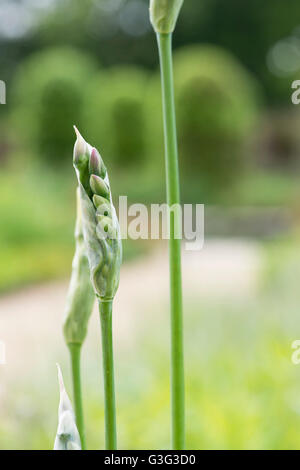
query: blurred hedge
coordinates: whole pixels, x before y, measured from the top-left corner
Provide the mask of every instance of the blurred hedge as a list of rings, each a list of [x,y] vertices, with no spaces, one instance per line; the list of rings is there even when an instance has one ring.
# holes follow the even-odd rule
[[[123,66],[111,68],[96,75],[88,90],[85,109],[85,122],[84,126],[91,141],[102,151],[106,161],[110,162],[121,170],[125,170],[143,166],[147,155],[147,136],[148,132],[144,99],[148,75],[143,69]]]
[[[79,127],[82,123],[82,110],[85,91],[95,71],[95,65],[92,58],[70,48],[61,48],[59,49],[50,49],[33,55],[22,64],[17,75],[12,95],[14,104],[13,115],[14,124],[18,134],[19,143],[27,153],[38,154],[40,160],[44,160],[53,165],[60,165],[70,158],[74,136],[72,126],[75,122]]]
[[[99,148],[121,192],[139,198],[145,194],[148,201],[163,197],[164,192],[163,177],[164,170],[160,80],[158,70],[154,74],[132,66],[111,67],[96,72],[96,67],[92,59],[74,50],[65,48],[48,50],[33,56],[21,65],[15,84],[13,118],[26,152],[38,152],[39,158],[59,164],[70,158],[73,141],[72,123],[76,123],[90,142]],[[174,69],[181,166],[188,182],[187,188],[193,199],[216,197],[233,184],[243,165],[245,143],[252,131],[258,115],[258,90],[255,82],[243,67],[228,53],[217,47],[195,45],[175,51]]]
[[[228,189],[235,181],[243,167],[245,156],[245,145],[257,122],[260,98],[256,82],[230,54],[219,48],[207,45],[202,46],[194,45],[177,50],[174,55],[174,73],[180,161],[182,169],[190,184],[186,193],[190,194],[193,180],[197,179],[196,192],[198,187],[202,197],[206,197]],[[157,117],[152,123],[155,134],[160,135],[155,141],[161,146],[162,140],[162,123],[158,116],[158,108],[155,113]],[[159,82],[157,77],[153,85],[153,94],[159,95]],[[154,114],[154,106],[152,101],[152,113]]]

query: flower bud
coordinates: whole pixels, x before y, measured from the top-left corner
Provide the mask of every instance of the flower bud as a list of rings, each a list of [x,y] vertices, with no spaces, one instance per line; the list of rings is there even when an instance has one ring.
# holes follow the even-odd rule
[[[97,209],[96,214],[98,216],[100,215],[112,218],[112,212],[111,207],[107,199],[103,198],[102,196],[94,195],[93,197],[93,201],[96,208]]]
[[[122,262],[122,246],[119,225],[115,209],[113,205],[109,183],[108,176],[105,169],[105,176],[102,167],[102,160],[99,154],[87,143],[89,155],[88,172],[88,182],[81,177],[87,174],[82,175],[75,163],[76,172],[79,183],[82,215],[82,223],[84,240],[94,292],[102,300],[112,300],[116,293],[119,283],[121,260]]]
[[[57,365],[58,371],[58,375],[60,390],[60,399],[58,417],[58,427],[54,446],[54,450],[81,450],[81,443],[80,438],[76,424],[75,417],[71,403],[66,391],[65,388],[61,371],[59,365]]]
[[[176,23],[181,7],[183,3],[183,0],[150,0],[150,19],[153,27],[156,33],[160,33],[164,34],[171,33],[174,31]]]
[[[74,166],[79,175],[79,179],[82,185],[83,185],[89,196],[92,196],[91,191],[89,185],[89,158],[90,160],[89,151],[89,146],[83,138],[76,127],[74,125],[75,134],[76,132],[77,139],[74,146],[73,161]]]
[[[90,174],[94,174],[100,177],[105,177],[106,171],[106,169],[101,157],[97,149],[93,147],[91,154],[89,162],[89,170]]]
[[[96,194],[93,197],[93,202],[95,206],[97,209],[101,206],[103,205],[107,205],[107,199],[103,197]]]
[[[90,178],[90,186],[93,192],[94,193],[105,198],[109,200],[109,189],[107,185],[103,179],[96,175],[92,174]]]
[[[77,139],[74,146],[74,151],[73,156],[75,166],[76,165],[81,161],[84,156],[88,155],[88,147],[86,142],[81,135],[76,126],[74,126],[75,134],[76,132]]]

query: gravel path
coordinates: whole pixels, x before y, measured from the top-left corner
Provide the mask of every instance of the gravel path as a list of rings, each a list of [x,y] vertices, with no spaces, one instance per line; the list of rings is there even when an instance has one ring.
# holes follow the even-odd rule
[[[0,366],[0,373],[16,376],[26,370],[27,366],[41,370],[49,366],[49,354],[53,349],[53,342],[55,337],[56,353],[58,360],[61,354],[65,354],[60,325],[68,286],[68,282],[53,282],[48,284],[35,286],[0,297],[0,341],[5,342],[7,366]],[[197,299],[206,296],[249,296],[257,289],[258,275],[262,262],[259,245],[252,242],[236,240],[212,240],[207,242],[202,252],[183,252],[183,273],[185,298],[192,296]],[[166,249],[160,249],[149,256],[127,264],[122,269],[120,287],[115,302],[114,313],[115,335],[118,339],[117,348],[121,350],[132,342],[133,337],[142,327],[146,327],[145,314],[149,315],[149,310],[144,308],[151,305],[151,314],[155,315],[157,305],[168,301],[168,258]],[[98,315],[94,315],[91,322],[89,334],[98,338]]]

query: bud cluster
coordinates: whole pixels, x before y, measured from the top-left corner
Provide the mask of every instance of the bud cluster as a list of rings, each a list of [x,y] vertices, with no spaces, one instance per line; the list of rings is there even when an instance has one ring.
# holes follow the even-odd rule
[[[88,145],[75,127],[77,138],[74,149],[74,163],[79,183],[82,213],[82,219],[84,237],[86,245],[93,285],[96,293],[102,300],[110,300],[115,296],[119,281],[119,274],[121,262],[121,246],[119,225],[115,209],[112,202],[110,187],[107,171],[102,159],[97,149]]]

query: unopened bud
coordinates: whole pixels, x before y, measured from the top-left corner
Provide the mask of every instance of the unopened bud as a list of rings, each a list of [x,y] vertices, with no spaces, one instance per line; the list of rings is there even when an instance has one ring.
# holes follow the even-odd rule
[[[96,194],[93,197],[93,202],[95,206],[97,209],[101,206],[103,205],[107,205],[107,199],[103,197]]]
[[[93,174],[90,178],[90,185],[93,192],[94,193],[107,199],[109,199],[109,189],[107,185],[103,179],[98,176]]]
[[[94,195],[93,197],[93,201],[95,206],[97,209],[97,210],[96,214],[108,217],[112,217],[112,213],[111,206],[108,201],[108,200],[102,197],[103,196]]]
[[[168,34],[173,32],[175,28],[176,22],[181,8],[184,0],[150,0],[150,19],[153,27],[156,33]]]
[[[101,177],[105,177],[106,171],[106,169],[103,162],[101,157],[97,149],[93,147],[91,154],[89,164],[89,170],[90,174],[94,174]]]
[[[88,180],[86,185],[86,173],[82,174],[75,163],[77,177],[80,184],[80,192],[84,241],[89,264],[92,283],[97,297],[103,300],[112,300],[116,293],[119,284],[120,268],[122,257],[122,248],[119,225],[118,221],[112,201],[107,172],[105,170],[105,175],[99,174],[99,159],[102,159],[95,150],[88,144],[89,161],[87,166]],[[93,152],[92,160],[90,162],[90,157]]]
[[[54,446],[54,450],[81,450],[81,445],[80,438],[75,421],[75,417],[71,403],[66,391],[65,388],[61,371],[59,365],[57,365],[58,371],[58,375],[60,390],[60,399],[58,417],[58,427]]]
[[[74,146],[74,154],[73,152],[74,163],[77,164],[81,161],[82,157],[86,156],[88,153],[88,147],[86,142],[81,135],[76,126],[74,126],[75,134],[76,132],[77,139]]]

